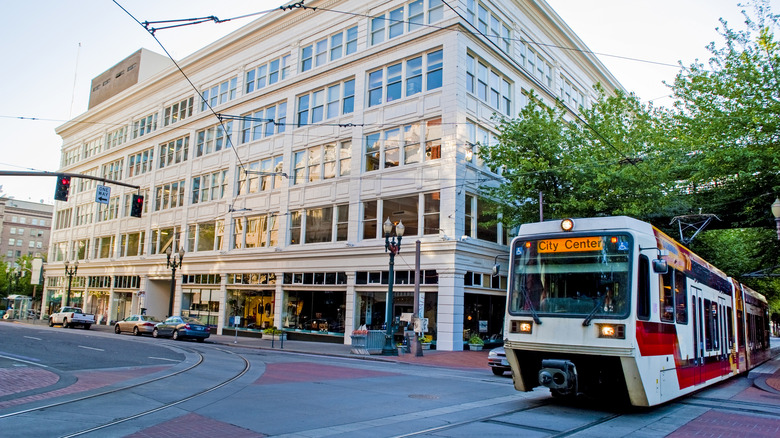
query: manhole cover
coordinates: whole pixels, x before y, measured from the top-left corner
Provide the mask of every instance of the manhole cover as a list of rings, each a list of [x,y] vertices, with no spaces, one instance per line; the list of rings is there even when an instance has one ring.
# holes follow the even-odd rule
[[[426,394],[413,394],[409,395],[409,398],[418,399],[438,399],[439,397],[434,395]]]

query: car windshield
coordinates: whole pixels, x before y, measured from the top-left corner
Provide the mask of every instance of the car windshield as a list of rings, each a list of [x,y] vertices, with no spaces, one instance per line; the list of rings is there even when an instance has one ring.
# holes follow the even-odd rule
[[[191,324],[194,324],[203,325],[203,323],[197,319],[196,318],[188,317],[184,317],[186,318],[182,318],[183,322]]]
[[[161,321],[157,318],[153,316],[143,316],[142,315],[141,320],[151,322],[158,322]]]
[[[554,316],[622,316],[628,311],[631,237],[627,235],[600,235],[561,238],[515,241],[513,248],[512,285],[509,303],[509,312],[518,315],[528,314],[537,317]]]

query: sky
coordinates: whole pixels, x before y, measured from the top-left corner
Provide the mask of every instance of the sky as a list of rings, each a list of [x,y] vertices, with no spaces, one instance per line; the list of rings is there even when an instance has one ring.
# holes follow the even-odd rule
[[[62,140],[55,132],[55,128],[86,111],[91,80],[142,47],[160,53],[164,52],[147,31],[116,4],[121,5],[140,22],[213,16],[222,20],[273,9],[286,2],[278,0],[120,0],[35,0],[4,3],[3,10],[6,19],[0,29],[0,59],[4,59],[0,74],[0,171],[56,171],[59,165]],[[656,106],[670,106],[669,91],[662,81],[671,82],[680,68],[653,63],[677,65],[680,60],[686,65],[709,58],[707,43],[723,41],[716,31],[721,16],[734,28],[744,28],[738,0],[546,0],[580,38],[600,59],[627,90],[635,92],[643,101],[653,101]],[[175,59],[179,60],[259,17],[254,16],[219,24],[211,23],[157,31],[156,36]],[[55,177],[0,176],[0,194],[22,200],[53,204]],[[770,0],[773,12],[780,13],[780,0]]]

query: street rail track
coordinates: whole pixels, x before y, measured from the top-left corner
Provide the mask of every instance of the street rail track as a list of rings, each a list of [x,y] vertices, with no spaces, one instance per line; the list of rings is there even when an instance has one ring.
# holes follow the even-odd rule
[[[116,425],[156,413],[192,400],[219,389],[237,380],[246,374],[251,368],[250,361],[242,355],[220,348],[213,349],[239,358],[242,363],[240,370],[216,383],[174,401],[167,402],[162,405],[141,411],[130,415],[113,418],[107,422],[74,432],[67,432],[60,437],[64,438],[75,437],[104,430]],[[170,379],[190,373],[204,364],[205,357],[202,352],[189,348],[181,348],[183,350],[197,355],[197,361],[183,369],[130,385],[126,385],[85,395],[12,412],[0,415],[0,420],[13,417],[51,410],[53,408],[65,406],[71,406],[75,403],[98,399],[102,397],[115,395],[158,382]]]

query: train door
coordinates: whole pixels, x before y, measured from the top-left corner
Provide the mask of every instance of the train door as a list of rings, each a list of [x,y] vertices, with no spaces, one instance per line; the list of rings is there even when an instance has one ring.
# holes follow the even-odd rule
[[[694,352],[694,360],[693,375],[694,385],[699,385],[702,381],[702,371],[704,363],[704,327],[705,321],[703,309],[702,293],[700,289],[691,285],[692,301],[693,330]]]
[[[721,365],[722,372],[724,375],[730,372],[729,368],[730,368],[728,360],[728,342],[726,318],[726,302],[725,298],[718,296],[718,312],[719,336],[719,362]]]

